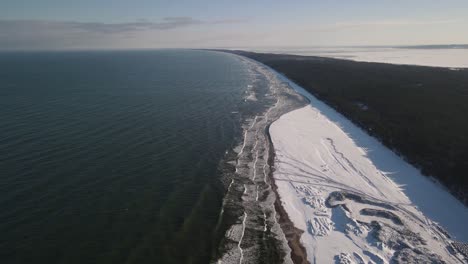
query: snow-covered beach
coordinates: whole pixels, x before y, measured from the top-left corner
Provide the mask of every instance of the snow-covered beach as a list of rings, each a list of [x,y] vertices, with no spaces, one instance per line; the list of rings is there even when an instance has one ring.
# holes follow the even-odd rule
[[[468,219],[468,210],[443,187],[419,171],[340,114],[279,73],[265,65],[244,57],[238,57],[249,66],[254,81],[246,88],[245,103],[254,107],[243,124],[243,140],[226,157],[226,183],[227,189],[220,221],[229,221],[217,263],[254,263],[263,259],[281,263],[304,263],[305,259],[311,263],[424,263],[428,262],[465,263],[466,259],[457,248],[468,241],[468,232],[464,226]]]
[[[468,209],[439,185],[423,175],[416,169],[335,111],[283,76],[279,76],[298,92],[310,100],[310,104],[302,108],[285,114],[271,125],[270,132],[275,151],[274,177],[282,204],[295,226],[304,231],[300,240],[306,248],[308,260],[312,263],[329,263],[335,261],[342,263],[387,263],[391,260],[411,260],[416,262],[439,261],[443,260],[449,263],[463,262],[463,256],[452,249],[451,239],[464,242],[468,241],[468,231],[465,226],[468,221]]]

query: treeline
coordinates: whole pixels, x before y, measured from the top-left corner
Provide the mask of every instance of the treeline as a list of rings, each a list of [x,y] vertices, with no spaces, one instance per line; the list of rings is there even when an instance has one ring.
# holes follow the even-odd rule
[[[435,177],[463,202],[468,205],[468,69],[457,69],[361,62],[318,57],[236,52],[265,64],[282,73],[337,110],[398,154],[402,155],[411,163],[422,170],[423,174]]]

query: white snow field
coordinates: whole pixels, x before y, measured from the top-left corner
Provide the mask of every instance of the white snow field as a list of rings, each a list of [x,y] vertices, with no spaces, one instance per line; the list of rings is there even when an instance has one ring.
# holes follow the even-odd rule
[[[390,49],[365,51],[351,51],[348,53],[334,53],[328,54],[322,53],[321,56],[327,56],[336,58],[349,59],[357,61],[374,62],[409,65],[416,65],[438,67],[461,68],[468,68],[468,49],[404,49],[388,48]]]
[[[290,47],[288,48],[259,48],[250,50],[258,52],[268,52],[282,54],[328,57],[340,59],[345,59],[357,61],[386,63],[395,64],[414,65],[438,67],[459,68],[468,68],[468,49],[464,48],[443,48],[435,49],[413,48],[371,47],[307,47],[303,48],[297,47]]]
[[[282,204],[295,226],[304,231],[301,237],[301,241],[306,249],[308,260],[312,263],[409,263],[439,263],[443,260],[447,263],[465,263],[466,259],[450,245],[452,240],[468,242],[468,209],[438,184],[423,176],[419,171],[329,107],[281,75],[282,79],[311,101],[310,105],[285,114],[272,124],[269,130],[275,151],[274,177]]]

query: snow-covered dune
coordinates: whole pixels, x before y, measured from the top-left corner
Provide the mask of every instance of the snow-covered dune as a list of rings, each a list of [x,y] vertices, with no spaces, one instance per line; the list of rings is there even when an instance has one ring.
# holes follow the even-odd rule
[[[292,87],[312,101],[310,105],[286,114],[273,123],[270,128],[270,134],[275,150],[275,167],[274,176],[281,201],[290,218],[296,226],[304,231],[301,240],[307,250],[308,258],[311,263],[367,263],[371,261],[375,263],[387,263],[391,261],[438,262],[443,260],[449,263],[463,262],[463,256],[452,248],[451,239],[468,242],[468,209],[440,186],[424,176],[417,170],[332,109],[316,99],[301,88],[290,82]]]

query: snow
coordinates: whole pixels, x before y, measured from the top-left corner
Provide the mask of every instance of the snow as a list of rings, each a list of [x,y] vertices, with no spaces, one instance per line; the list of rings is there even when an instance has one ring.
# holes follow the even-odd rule
[[[450,240],[442,229],[447,230],[454,240],[468,242],[468,229],[464,228],[468,220],[468,209],[438,184],[425,177],[416,169],[329,107],[284,77],[279,76],[311,101],[310,105],[288,113],[282,116],[270,126],[270,134],[276,153],[274,177],[282,204],[296,227],[305,231],[300,239],[307,251],[310,263],[366,263],[370,261],[377,263],[388,263],[392,259],[400,256],[411,258],[415,261],[436,261],[440,258],[450,263],[463,262],[460,254],[450,254]],[[421,255],[416,253],[421,251],[426,253]]]
[[[462,68],[468,67],[468,49],[413,49],[391,48],[386,49],[364,50],[352,50],[333,53],[320,53],[318,55],[336,58],[349,59],[357,61],[376,62],[396,64],[417,65],[441,67]]]
[[[229,212],[228,216],[234,217],[235,223],[228,228],[220,248],[222,253],[217,262],[225,264],[236,263],[257,263],[264,260],[265,255],[258,252],[274,252],[279,262],[286,263],[292,263],[287,239],[278,221],[275,209],[276,195],[272,188],[270,174],[271,169],[268,163],[270,155],[270,143],[266,134],[267,126],[283,114],[306,104],[306,101],[286,84],[280,80],[276,73],[271,71],[265,66],[246,58],[240,57],[245,62],[252,77],[252,84],[248,85],[244,100],[248,101],[249,108],[244,114],[248,115],[242,126],[244,130],[243,137],[239,144],[226,154],[226,163],[230,165],[226,167],[225,176],[231,180],[227,188],[227,192],[223,200],[223,206],[220,213],[220,220],[224,215],[224,211]]]
[[[252,51],[299,55],[327,57],[359,61],[374,62],[397,64],[416,65],[453,68],[455,70],[458,68],[468,68],[468,49],[464,48],[459,48],[455,49],[451,48],[429,49],[419,48],[402,48],[380,47],[313,47],[307,48],[255,49]]]

